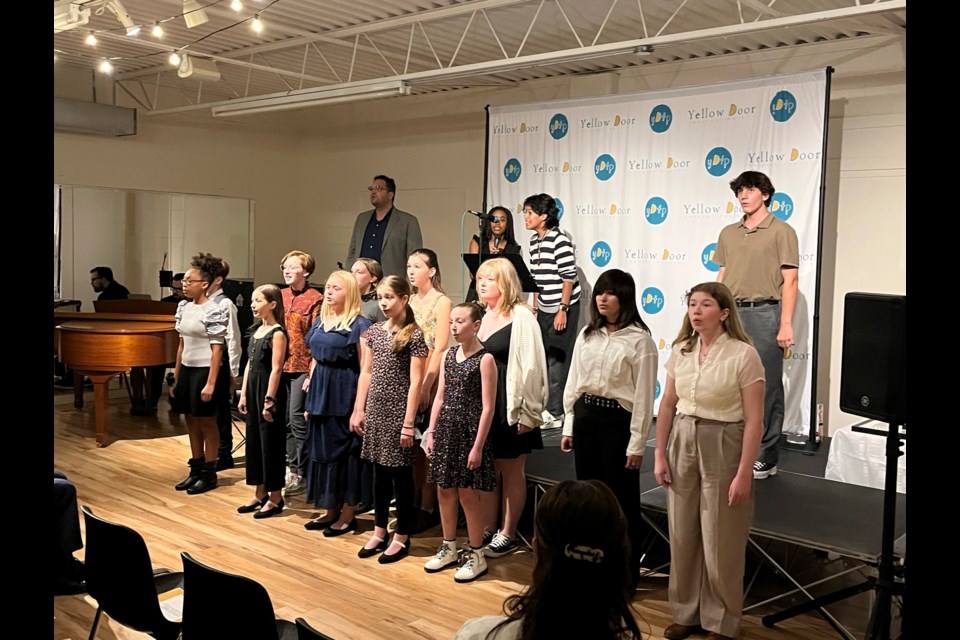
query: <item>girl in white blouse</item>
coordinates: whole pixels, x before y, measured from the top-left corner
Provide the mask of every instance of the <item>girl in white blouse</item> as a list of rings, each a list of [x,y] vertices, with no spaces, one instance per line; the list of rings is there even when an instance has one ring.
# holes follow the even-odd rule
[[[610,486],[627,518],[632,550],[629,565],[633,585],[639,581],[639,560],[644,531],[640,509],[640,470],[653,413],[658,357],[656,346],[637,308],[635,282],[631,275],[619,269],[611,269],[600,274],[590,299],[591,321],[581,332],[575,344],[563,399],[565,417],[561,449],[566,452],[574,451],[577,478],[581,480],[596,479]]]
[[[666,366],[667,380],[658,415],[655,456],[655,480],[668,489],[668,517],[671,553],[671,567],[668,592],[675,622],[665,629],[664,638],[681,640],[695,633],[708,632],[712,640],[736,637],[742,616],[745,551],[752,518],[754,501],[752,465],[758,453],[763,427],[764,370],[759,356],[742,327],[732,293],[726,285],[710,281],[693,287],[688,295],[688,311]]]

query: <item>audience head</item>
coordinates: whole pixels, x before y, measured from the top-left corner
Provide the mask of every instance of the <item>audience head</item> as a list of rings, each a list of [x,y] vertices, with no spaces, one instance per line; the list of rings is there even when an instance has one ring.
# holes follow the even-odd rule
[[[630,552],[626,518],[611,490],[598,480],[579,481],[567,480],[550,487],[538,503],[534,524],[534,547],[535,564],[530,585],[520,594],[507,599],[503,608],[509,619],[521,621],[520,639],[531,640],[543,638],[640,639],[641,635],[629,604],[631,593],[628,560]]]

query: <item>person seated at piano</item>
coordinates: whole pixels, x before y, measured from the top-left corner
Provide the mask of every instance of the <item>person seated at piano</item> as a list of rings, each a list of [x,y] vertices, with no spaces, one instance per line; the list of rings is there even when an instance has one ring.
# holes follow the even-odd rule
[[[495,206],[488,211],[489,218],[485,218],[481,233],[482,239],[475,234],[471,240],[467,253],[479,254],[482,246],[484,255],[512,254],[521,254],[521,248],[515,239],[512,215],[509,210],[502,206]],[[476,286],[474,276],[471,272],[471,280],[465,300],[469,302],[477,300]]]
[[[192,495],[208,491],[217,487],[217,457],[220,437],[217,422],[218,407],[223,401],[223,396],[230,393],[230,366],[225,364],[225,354],[229,317],[227,311],[214,299],[208,297],[208,292],[216,278],[223,277],[224,261],[207,253],[194,257],[191,268],[185,273],[183,281],[185,293],[190,300],[181,301],[176,312],[176,329],[181,334],[175,369],[175,380],[171,392],[173,410],[185,416],[192,456],[188,462],[190,469],[188,477],[176,485],[176,489]]]
[[[98,300],[108,300],[129,299],[129,290],[121,284],[115,281],[111,267],[99,266],[90,270],[90,281],[95,293],[99,293]]]
[[[173,275],[171,283],[171,295],[161,298],[160,301],[165,302],[170,302],[179,304],[180,301],[185,299],[183,284],[184,273],[180,272]]]

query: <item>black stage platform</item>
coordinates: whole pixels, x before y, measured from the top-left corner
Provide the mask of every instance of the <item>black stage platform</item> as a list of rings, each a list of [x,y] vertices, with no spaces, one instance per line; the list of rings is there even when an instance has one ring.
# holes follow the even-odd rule
[[[782,445],[777,475],[755,483],[755,511],[751,531],[750,546],[809,598],[814,597],[768,554],[758,539],[775,540],[816,550],[835,553],[872,566],[880,562],[883,504],[883,490],[824,479],[829,443],[827,438],[816,452],[800,450],[786,444]],[[528,481],[534,485],[535,497],[560,480],[575,479],[573,455],[560,451],[560,428],[543,432],[544,449],[528,456],[526,467]],[[652,438],[648,443],[641,470],[641,501],[646,521],[667,541],[666,526],[662,516],[666,511],[666,490],[656,485],[653,475],[654,447]],[[902,544],[906,528],[906,495],[897,493],[895,536]],[[843,637],[853,637],[822,608],[821,612]]]

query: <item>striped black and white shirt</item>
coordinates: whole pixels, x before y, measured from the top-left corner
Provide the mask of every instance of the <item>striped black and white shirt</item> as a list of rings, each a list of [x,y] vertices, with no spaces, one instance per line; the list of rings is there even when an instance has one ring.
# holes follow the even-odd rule
[[[539,309],[546,313],[556,313],[562,300],[563,282],[573,282],[573,287],[568,304],[578,303],[580,296],[580,288],[573,246],[570,240],[558,227],[548,230],[541,239],[537,233],[532,234],[530,242],[531,273],[541,291],[538,302]]]

